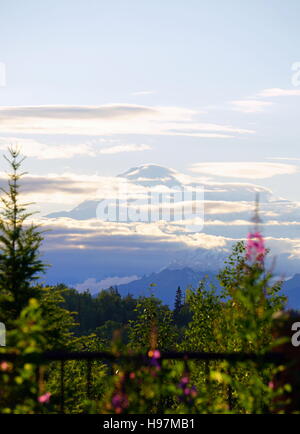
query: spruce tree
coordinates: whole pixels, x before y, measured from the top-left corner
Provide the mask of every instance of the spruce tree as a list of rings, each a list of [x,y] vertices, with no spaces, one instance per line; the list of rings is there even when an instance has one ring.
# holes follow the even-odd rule
[[[8,185],[7,189],[1,189],[4,195],[1,197],[2,205],[2,209],[0,213],[0,310],[1,320],[8,324],[19,316],[20,311],[27,305],[29,299],[37,294],[37,289],[34,288],[33,283],[39,277],[39,273],[44,272],[45,266],[39,257],[39,249],[43,238],[38,225],[30,224],[26,221],[34,213],[28,212],[29,203],[24,204],[20,202],[20,189],[19,180],[26,174],[19,171],[23,161],[18,149],[9,147],[9,156],[3,156],[9,164],[11,171],[8,176]]]
[[[183,300],[182,291],[179,285],[176,292],[174,308],[174,318],[175,322],[177,321],[181,310],[183,306]]]

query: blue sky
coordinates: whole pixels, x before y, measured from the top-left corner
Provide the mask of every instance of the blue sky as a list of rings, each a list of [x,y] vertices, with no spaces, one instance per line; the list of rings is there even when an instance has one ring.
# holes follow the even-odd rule
[[[215,182],[256,183],[271,189],[274,194],[299,203],[300,165],[299,143],[300,63],[299,1],[255,0],[250,2],[234,0],[187,1],[169,0],[159,1],[43,0],[11,0],[0,5],[0,60],[6,71],[6,81],[0,88],[0,150],[5,149],[7,143],[21,144],[27,157],[26,166],[35,180],[35,199],[42,214],[55,210],[70,209],[89,195],[91,182],[97,184],[102,176],[107,177],[105,182],[132,167],[152,163],[176,169],[180,172]],[[44,184],[55,185],[55,189],[45,193]],[[0,171],[4,170],[4,163],[0,163]]]
[[[124,103],[154,107],[165,106],[195,110],[194,119],[206,123],[227,125],[255,132],[222,139],[218,138],[132,134],[110,135],[124,143],[144,143],[153,149],[143,152],[122,154],[121,160],[114,155],[83,160],[84,156],[66,161],[55,161],[53,165],[62,172],[66,165],[85,173],[98,170],[107,174],[116,174],[130,166],[150,162],[161,163],[184,171],[188,170],[190,161],[262,161],[274,157],[294,158],[298,156],[298,139],[300,131],[298,120],[300,96],[262,97],[256,96],[265,89],[275,88],[297,90],[291,83],[291,65],[300,59],[299,17],[300,5],[298,1],[256,1],[248,2],[215,0],[210,2],[188,1],[83,1],[13,1],[1,5],[0,61],[6,64],[7,86],[0,88],[2,106],[76,105],[83,106]],[[68,138],[52,127],[51,134],[13,134],[3,130],[3,137],[34,137],[49,144],[82,143],[102,137],[100,133],[77,136],[68,131]],[[298,175],[262,181],[267,185],[274,187],[277,192],[296,200],[298,193],[294,185],[300,180]],[[234,101],[244,101],[251,98],[268,104],[246,114]],[[51,161],[29,161],[31,170],[41,171],[51,170]]]

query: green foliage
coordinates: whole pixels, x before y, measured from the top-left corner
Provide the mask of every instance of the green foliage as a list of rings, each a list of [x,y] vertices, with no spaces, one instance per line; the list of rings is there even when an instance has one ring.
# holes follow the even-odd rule
[[[62,306],[68,310],[76,313],[75,317],[77,324],[72,329],[76,335],[83,335],[88,334],[105,325],[107,321],[112,321],[121,324],[121,328],[124,329],[124,337],[126,334],[126,325],[129,320],[134,320],[137,314],[135,310],[137,302],[130,294],[122,298],[117,290],[113,288],[101,291],[98,295],[94,297],[87,291],[79,293],[74,289],[70,289],[63,285],[57,285],[57,287],[64,291],[64,301]]]
[[[155,360],[155,364],[151,358],[150,362],[142,365],[133,362],[124,364],[119,364],[114,366],[115,375],[111,377],[111,383],[103,399],[100,411],[104,413],[132,413],[153,414],[172,413],[177,410],[179,413],[184,410],[184,406],[180,404],[180,399],[183,394],[179,386],[180,378],[183,373],[182,363],[170,363],[166,361]]]
[[[177,288],[174,311],[152,295],[135,299],[131,296],[122,297],[115,288],[104,290],[94,297],[87,291],[81,294],[61,284],[53,287],[36,285],[36,280],[45,267],[38,254],[42,236],[37,226],[27,225],[26,219],[31,215],[19,201],[20,160],[18,151],[10,149],[12,173],[9,177],[9,187],[2,200],[4,207],[0,221],[0,320],[8,324],[7,347],[0,350],[0,413],[58,413],[60,409],[62,367],[64,374],[64,412],[70,413],[260,413],[276,411],[282,397],[289,399],[292,386],[284,383],[275,388],[274,377],[286,367],[247,361],[231,363],[222,360],[206,361],[185,361],[163,360],[161,352],[170,350],[231,353],[242,352],[263,355],[279,343],[274,336],[274,319],[284,308],[285,299],[280,294],[281,282],[274,283],[271,273],[267,272],[261,260],[249,264],[243,243],[237,243],[218,277],[220,288],[212,286],[204,279],[196,289],[188,289],[184,301],[181,289]],[[47,362],[40,357],[44,350],[95,351],[113,351],[117,360],[111,365],[104,361],[94,361],[89,365],[86,361]],[[4,360],[7,352],[17,356],[13,361]],[[142,358],[120,359],[121,355],[138,356]]]
[[[17,318],[21,311],[27,304],[30,298],[36,295],[31,283],[38,278],[40,273],[44,271],[45,266],[39,257],[39,250],[42,240],[42,236],[36,225],[26,225],[26,221],[33,214],[27,211],[28,204],[22,204],[19,200],[20,191],[19,180],[24,174],[19,171],[23,159],[20,159],[18,150],[11,148],[9,150],[10,158],[5,157],[9,164],[11,169],[9,177],[7,190],[2,189],[4,194],[1,198],[3,206],[0,219],[0,291],[2,308],[0,311],[1,319],[8,327],[13,319]]]
[[[45,323],[43,319],[39,304],[36,299],[30,299],[28,306],[22,310],[19,317],[15,322],[14,329],[8,332],[7,340],[10,348],[2,349],[0,353],[4,360],[0,363],[0,387],[1,391],[0,400],[0,413],[31,413],[42,412],[43,408],[38,401],[39,393],[40,395],[39,384],[37,380],[37,368],[34,362],[30,363],[22,361],[22,357],[42,352],[46,347],[46,343],[44,331]],[[5,362],[5,351],[17,354],[20,358],[13,362]]]
[[[239,243],[233,248],[233,252],[226,263],[224,270],[220,272],[218,277],[221,285],[223,287],[222,296],[226,301],[224,305],[223,324],[223,328],[227,343],[226,348],[228,351],[265,352],[269,350],[271,345],[272,335],[271,331],[273,324],[272,318],[275,312],[284,309],[285,298],[279,294],[281,287],[280,282],[273,284],[271,283],[272,275],[266,271],[263,265],[259,263],[255,263],[249,266],[245,260],[244,247],[243,243]]]
[[[100,400],[105,392],[107,385],[107,381],[108,367],[102,361],[91,361],[91,368],[90,387],[88,387],[88,367],[87,362],[78,360],[64,361],[64,411],[67,413],[82,413],[94,408],[92,404]],[[60,409],[61,377],[61,366],[60,362],[52,362],[48,367],[47,371],[46,386],[47,390],[52,394],[52,402],[56,409],[56,413]],[[103,351],[104,347],[101,341],[93,334],[88,336],[80,337],[73,340],[69,347],[70,351]]]
[[[98,338],[99,337],[108,347],[110,343],[113,339],[114,335],[117,331],[122,331],[122,337],[124,342],[127,342],[127,336],[124,336],[126,330],[123,328],[121,323],[116,321],[108,320],[101,326],[96,328],[95,332]]]
[[[67,290],[59,286],[51,287],[39,287],[39,294],[40,306],[46,326],[47,334],[47,349],[52,350],[67,350],[72,344],[74,337],[73,329],[77,324],[74,319],[75,313],[68,310],[63,307],[64,301],[64,293]]]
[[[160,300],[156,299],[153,295],[150,297],[140,298],[136,308],[137,315],[137,319],[129,322],[128,327],[129,345],[136,351],[144,351],[150,348],[158,348],[162,350],[167,350],[175,348],[176,338],[176,332],[173,320],[173,314],[167,306],[163,306]]]
[[[187,290],[187,302],[192,313],[192,319],[185,331],[184,341],[181,348],[188,351],[216,351],[217,347],[220,343],[219,334],[222,308],[221,301],[221,297],[217,295],[213,287],[207,288],[207,281],[201,281],[197,290]]]

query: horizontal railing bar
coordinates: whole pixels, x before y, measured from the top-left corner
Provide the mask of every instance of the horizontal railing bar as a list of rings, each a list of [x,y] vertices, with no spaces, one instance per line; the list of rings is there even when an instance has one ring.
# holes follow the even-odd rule
[[[150,359],[147,354],[116,354],[109,352],[75,352],[51,351],[50,352],[38,353],[30,353],[25,355],[21,355],[14,353],[0,353],[0,361],[10,361],[21,360],[29,362],[36,363],[51,361],[92,360],[97,360],[116,361],[120,360],[129,361],[145,361]],[[287,360],[283,353],[270,352],[263,354],[243,353],[239,352],[229,353],[207,352],[177,352],[169,351],[169,352],[160,352],[160,359],[187,360],[226,360],[230,362],[250,361],[280,364]]]

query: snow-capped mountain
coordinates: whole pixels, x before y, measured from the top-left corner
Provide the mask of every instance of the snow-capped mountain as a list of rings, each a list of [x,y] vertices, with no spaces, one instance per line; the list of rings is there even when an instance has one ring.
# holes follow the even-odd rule
[[[110,200],[110,194],[114,194],[114,188],[109,189],[111,178],[103,185],[99,185],[96,196],[88,198],[69,211],[50,213],[47,218],[67,218],[76,221],[84,221],[95,220],[91,224],[99,241],[94,252],[89,254],[95,258],[101,250],[103,239],[106,244],[103,248],[105,255],[97,259],[102,265],[107,261],[111,270],[117,275],[126,276],[126,273],[135,274],[140,276],[151,271],[157,272],[119,288],[125,291],[129,289],[137,293],[146,288],[153,278],[159,282],[158,291],[167,293],[162,297],[168,301],[178,285],[194,284],[199,276],[207,273],[216,274],[222,266],[234,243],[239,239],[244,239],[251,227],[256,195],[259,193],[260,203],[261,230],[266,238],[267,246],[271,248],[273,256],[269,264],[276,257],[276,271],[280,274],[294,275],[300,269],[297,239],[300,239],[300,204],[275,197],[269,189],[256,184],[236,182],[217,182],[180,173],[172,169],[153,164],[146,164],[130,169],[113,178],[116,186],[125,183],[133,195],[137,192],[168,191],[203,188],[204,192],[204,223],[195,231],[184,222],[159,220],[134,223],[116,221],[111,225],[97,217],[97,208],[103,199],[102,192],[106,191],[105,200]],[[95,278],[102,279],[106,277],[108,270],[104,265]],[[122,243],[126,245],[126,258],[122,255],[122,265],[116,261],[116,257],[120,258],[123,250]],[[113,253],[110,259],[110,248]],[[93,244],[98,243],[94,238]],[[136,263],[136,270],[132,265]],[[83,248],[82,255],[86,254]],[[174,281],[178,279],[177,286]],[[142,245],[144,250],[140,250]]]
[[[182,182],[180,180],[180,175],[175,170],[171,169],[161,166],[153,164],[147,164],[136,167],[130,169],[117,176],[121,178],[125,178],[130,181],[136,184],[147,186],[164,185],[170,187],[178,186],[182,186]]]
[[[204,190],[204,198],[210,213],[217,215],[224,203],[228,202],[228,212],[243,214],[243,218],[248,213],[249,217],[249,208],[246,203],[250,203],[252,207],[257,192],[260,196],[260,200],[262,204],[270,204],[274,207],[279,200],[275,201],[271,191],[264,187],[247,183],[230,183],[204,182],[200,179],[183,174],[169,168],[153,164],[147,164],[132,168],[117,176],[116,179],[126,181],[128,186],[132,186],[132,190],[139,187],[145,189],[142,191],[156,187],[156,192],[158,187],[173,189],[184,189],[191,188]],[[99,203],[103,198],[101,196],[101,185],[99,185],[98,196],[99,197],[85,200],[70,211],[55,212],[47,215],[48,218],[66,217],[81,220],[96,218],[96,210]],[[241,206],[237,209],[235,202],[241,202]]]
[[[173,270],[177,270],[189,268],[195,272],[199,273],[213,273],[221,269],[228,254],[228,251],[225,249],[215,249],[211,250],[199,248],[192,251],[188,251],[183,254],[179,255],[165,267],[163,269]]]

